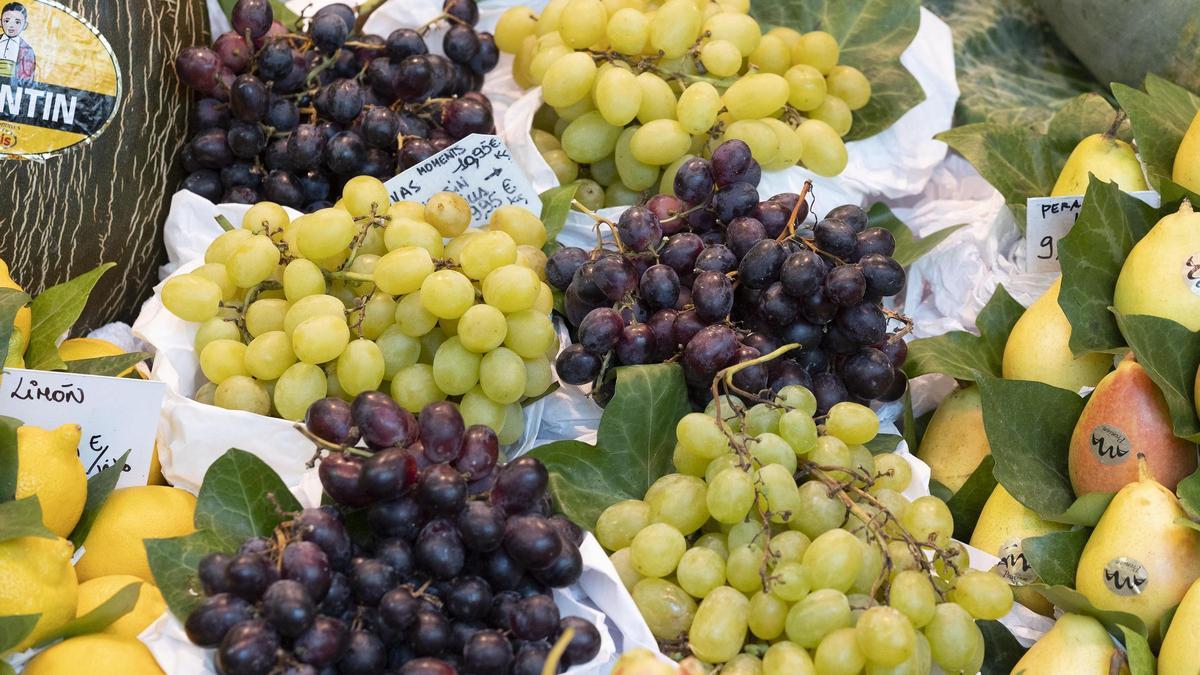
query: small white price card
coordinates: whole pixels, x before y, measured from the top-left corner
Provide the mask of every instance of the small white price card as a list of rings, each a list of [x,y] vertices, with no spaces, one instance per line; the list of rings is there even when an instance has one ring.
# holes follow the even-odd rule
[[[496,135],[473,134],[385,182],[392,201],[413,201],[423,203],[435,193],[445,191],[458,193],[471,205],[473,224],[479,226],[485,225],[493,212],[502,206],[518,205],[538,214],[542,208],[538,194],[514,161],[508,148]]]
[[[69,423],[80,424],[82,431],[78,453],[89,477],[114,463],[129,450],[129,455],[124,471],[118,482],[118,487],[145,485],[147,481],[165,387],[164,383],[130,378],[107,377],[61,372],[4,368],[0,388],[0,414],[18,419],[24,423],[50,429]]]
[[[1060,271],[1059,254],[1059,243],[1069,232],[1080,212],[1084,199],[1083,195],[1027,199],[1026,246],[1026,272],[1043,273]],[[1160,205],[1160,195],[1153,191],[1139,191],[1128,194],[1156,208]]]

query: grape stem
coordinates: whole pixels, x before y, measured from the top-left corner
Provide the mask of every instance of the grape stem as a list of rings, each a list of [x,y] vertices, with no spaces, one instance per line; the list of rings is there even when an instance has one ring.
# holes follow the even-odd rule
[[[903,328],[888,337],[888,342],[893,342],[901,339],[910,333],[914,330],[915,324],[911,318],[899,313],[881,306],[882,312],[889,318],[900,322],[904,324]]]
[[[373,456],[370,452],[357,448],[335,444],[320,438],[307,429],[306,425],[297,422],[292,427],[318,446],[316,454],[310,462],[308,468],[315,464],[315,460],[319,458],[322,450],[326,450],[330,452],[339,452],[360,457],[367,458]]]
[[[226,232],[231,231],[237,229],[229,220],[228,218],[223,215],[216,215],[215,219],[219,226]]]
[[[657,57],[637,58],[631,57],[612,50],[599,51],[590,49],[585,51],[596,59],[613,62],[618,61],[626,63],[639,73],[650,72],[664,79],[675,79],[685,86],[689,83],[706,82],[725,90],[735,82],[737,78],[718,78],[667,70],[662,68],[656,63],[663,58],[664,54],[660,49]]]
[[[549,652],[542,668],[541,675],[555,675],[558,671],[559,663],[575,634],[574,628],[568,626],[562,633]]]
[[[776,241],[782,241],[794,237],[795,233],[795,224],[799,215],[801,204],[807,205],[806,201],[812,188],[812,180],[806,180],[803,185],[801,191],[799,192],[797,201],[791,212],[784,231],[782,231]]]
[[[624,254],[625,250],[620,238],[616,224],[606,217],[602,216],[588,208],[576,199],[572,199],[572,206],[579,210],[594,220],[594,229],[597,238],[598,246],[603,247],[602,238],[599,231],[599,225],[604,224],[608,226],[612,234],[615,243],[619,251]]]

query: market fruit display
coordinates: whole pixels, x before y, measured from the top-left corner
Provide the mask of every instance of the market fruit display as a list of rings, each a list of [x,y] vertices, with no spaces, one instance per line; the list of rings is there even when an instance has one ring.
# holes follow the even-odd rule
[[[1190,202],[1184,200],[1177,213],[1168,215],[1159,220],[1147,234],[1135,244],[1122,265],[1113,298],[1113,305],[1116,310],[1127,315],[1140,314],[1160,317],[1174,321],[1193,331],[1200,330],[1200,290],[1197,286],[1196,271],[1200,260],[1200,214],[1195,213]]]
[[[1118,114],[1110,128],[1105,132],[1090,135],[1081,140],[1070,153],[1051,191],[1050,196],[1084,195],[1091,176],[1106,182],[1114,182],[1125,192],[1149,190],[1133,146],[1115,136],[1125,118],[1124,114]]]
[[[28,663],[22,672],[28,675],[62,675],[78,672],[82,664],[86,664],[87,672],[97,675],[163,675],[162,671],[150,650],[136,638],[103,634],[89,634],[70,638],[54,645],[39,653]]]
[[[85,470],[78,456],[81,429],[79,425],[67,424],[51,431],[26,424],[17,429],[17,483],[14,498],[19,499],[36,495],[42,505],[43,521],[50,530],[60,537],[70,536],[82,514],[87,496],[87,480]]]
[[[143,541],[147,539],[174,537],[193,532],[196,497],[185,490],[166,486],[140,486],[115,489],[100,509],[82,546],[86,550],[75,566],[79,579],[85,581],[116,574],[135,576],[149,582],[153,581]]]
[[[1015,599],[1032,610],[1045,615],[1051,615],[1052,606],[1045,598],[1026,586],[1037,581],[1037,574],[1026,560],[1022,545],[1023,539],[1068,530],[1068,525],[1049,522],[1016,500],[1003,485],[997,484],[982,507],[968,543],[972,546],[1000,558],[1000,573],[1013,587]]]
[[[930,466],[932,479],[937,481],[953,492],[957,492],[977,468],[981,460],[991,452],[983,424],[982,403],[978,387],[972,384],[967,384],[958,388],[944,399],[938,406],[930,420],[916,455]]]
[[[76,617],[81,617],[94,610],[130,584],[136,584],[138,588],[137,602],[131,611],[107,626],[100,632],[112,635],[136,639],[143,630],[157,619],[167,610],[167,606],[159,589],[151,583],[133,575],[123,574],[114,574],[90,579],[79,584]]]
[[[189,174],[181,186],[214,202],[254,203],[269,201],[312,213],[340,200],[345,182],[362,174],[388,179],[470,134],[495,132],[490,101],[479,93],[485,74],[494,68],[500,55],[493,35],[473,30],[479,14],[474,0],[447,0],[444,14],[426,26],[397,29],[387,36],[359,34],[357,11],[343,2],[324,6],[309,17],[303,32],[293,33],[274,19],[270,2],[239,0],[232,12],[233,31],[219,36],[211,47],[190,47],[177,54],[175,65],[180,78],[198,97],[193,110],[193,137],[183,149],[180,160]],[[437,53],[432,53],[425,35],[435,22],[448,26]]]
[[[1072,328],[1058,302],[1062,280],[1060,276],[1042,296],[1026,309],[1014,326],[1005,345],[1003,357],[1003,376],[1007,379],[1031,380],[1074,391],[1087,387],[1094,387],[1112,367],[1112,355],[1100,353],[1087,353],[1076,357],[1068,344]]]
[[[535,119],[534,142],[563,184],[574,181],[581,171],[605,190],[604,205],[633,204],[641,194],[662,183],[669,188],[672,174],[688,156],[709,157],[719,143],[735,138],[746,142],[765,170],[779,170],[800,164],[823,177],[839,174],[848,162],[843,138],[853,125],[853,114],[871,99],[871,83],[857,68],[839,63],[839,43],[826,31],[799,32],[785,26],[764,30],[748,13],[750,3],[726,3],[671,0],[651,9],[640,3],[610,3],[599,0],[551,0],[539,16],[524,6],[512,7],[499,19],[496,38],[501,49],[514,55],[512,70],[518,84],[527,88],[540,84],[547,109]]]
[[[331,505],[305,509],[282,523],[273,538],[251,538],[233,554],[211,553],[199,562],[198,573],[206,596],[184,621],[188,637],[199,646],[216,648],[215,661],[220,672],[241,675],[264,674],[286,666],[313,673],[333,666],[340,672],[424,674],[459,672],[533,674],[591,661],[600,649],[600,632],[584,618],[561,615],[549,589],[572,585],[582,573],[582,531],[563,517],[550,515],[546,469],[536,459],[524,458],[497,466],[498,440],[494,431],[482,425],[466,426],[454,406],[436,401],[421,411],[419,420],[378,392],[361,394],[351,405],[339,399],[318,400],[307,413],[306,430],[323,451],[318,473]],[[366,508],[365,533],[352,537],[344,510]],[[352,447],[360,435],[371,451]]]
[[[1033,675],[1046,675],[1069,672],[1081,675],[1101,675],[1110,674],[1116,648],[1103,625],[1092,617],[1068,613],[1058,619],[1053,626],[1015,665],[1012,672]],[[1128,672],[1124,669],[1119,672]]]
[[[168,279],[162,290],[163,303],[173,314],[198,325],[194,343],[206,381],[194,396],[203,403],[298,421],[313,402],[330,395],[351,399],[363,391],[384,390],[407,409],[420,410],[430,402],[453,399],[469,424],[487,424],[500,433],[505,445],[518,439],[523,428],[522,401],[543,394],[552,384],[550,360],[559,343],[551,319],[552,291],[544,282],[546,230],[538,216],[516,205],[497,208],[483,229],[471,228],[472,207],[457,193],[436,193],[424,204],[404,201],[392,203],[381,181],[365,175],[349,181],[341,204],[293,219],[276,203],[260,203],[246,212],[241,228],[228,230],[210,243],[202,267]]]

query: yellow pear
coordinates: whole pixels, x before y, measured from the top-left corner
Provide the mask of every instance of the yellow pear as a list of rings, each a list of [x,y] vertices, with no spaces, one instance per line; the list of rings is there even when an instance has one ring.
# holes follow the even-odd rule
[[[1051,196],[1085,195],[1089,182],[1089,174],[1105,182],[1116,182],[1120,189],[1127,192],[1149,190],[1133,146],[1115,137],[1116,132],[1126,116],[1119,113],[1111,128],[1104,133],[1090,135],[1079,142],[1069,156],[1051,192]]]
[[[1154,480],[1145,461],[1139,456],[1139,479],[1118,491],[1098,522],[1082,552],[1076,574],[1076,588],[1098,609],[1124,612],[1136,615],[1144,621],[1152,640],[1160,634],[1159,624],[1167,612],[1181,601],[1188,589],[1200,575],[1200,532],[1178,523],[1187,517],[1174,494]]]
[[[1011,674],[1038,675],[1109,675],[1112,658],[1116,648],[1102,624],[1091,617],[1068,613],[1059,618],[1052,628],[1036,642],[1014,666]],[[1128,673],[1127,667],[1122,666],[1121,673]]]
[[[1200,581],[1196,581],[1188,591],[1176,611],[1161,646],[1158,657],[1158,675],[1194,675],[1200,672],[1200,651],[1196,645],[1196,639],[1200,632]]]
[[[1191,204],[1186,199],[1176,213],[1165,216],[1134,246],[1123,264],[1115,288],[1113,306],[1124,315],[1150,315],[1168,319],[1185,326],[1191,331],[1200,330],[1200,214],[1195,213]]]
[[[1067,525],[1046,521],[1012,497],[1003,486],[998,484],[983,506],[970,539],[970,545],[1000,558],[1001,575],[1014,587],[1014,594],[1018,602],[1041,614],[1049,615],[1053,606],[1039,594],[1023,586],[1037,581],[1036,573],[1025,560],[1022,545],[1023,539],[1068,529]]]
[[[1176,153],[1172,174],[1172,181],[1194,192],[1200,193],[1200,112],[1198,112],[1191,122]]]
[[[977,386],[971,384],[954,391],[938,407],[931,418],[916,456],[931,467],[931,477],[956,493],[978,466],[983,457],[991,452],[983,426],[980,394]]]
[[[1002,363],[1002,374],[1005,379],[1031,380],[1074,391],[1086,386],[1095,386],[1112,367],[1112,357],[1106,354],[1088,353],[1075,359],[1069,346],[1071,326],[1057,301],[1062,280],[1060,276],[1022,315],[1015,324],[1006,343]]]

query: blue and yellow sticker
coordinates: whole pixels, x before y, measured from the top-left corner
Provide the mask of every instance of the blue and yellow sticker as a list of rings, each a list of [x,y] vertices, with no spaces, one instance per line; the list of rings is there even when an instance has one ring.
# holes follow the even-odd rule
[[[75,146],[85,145],[102,134],[115,116],[122,99],[121,72],[111,46],[95,27],[75,12],[52,0],[0,0],[0,159],[46,159]]]

